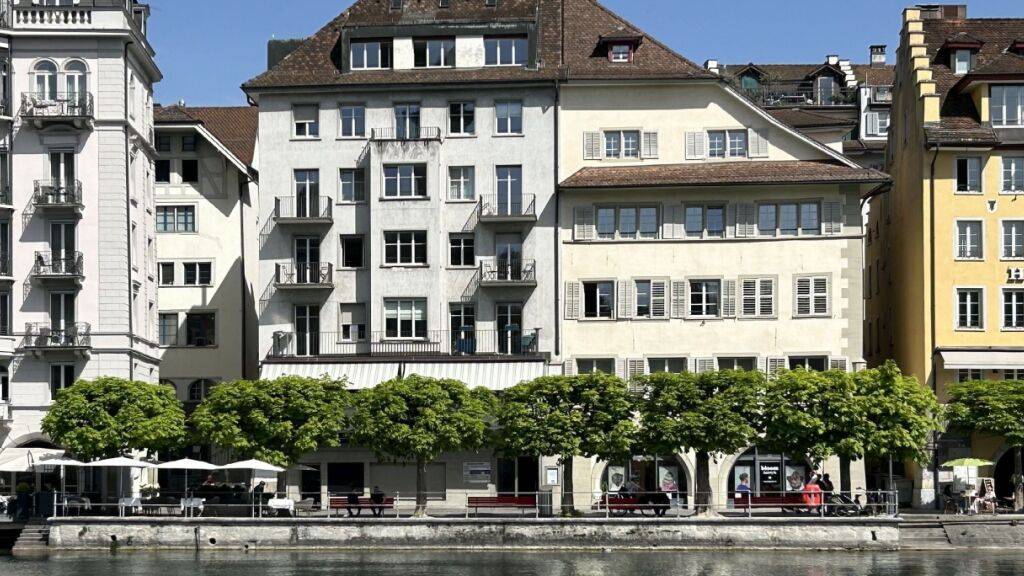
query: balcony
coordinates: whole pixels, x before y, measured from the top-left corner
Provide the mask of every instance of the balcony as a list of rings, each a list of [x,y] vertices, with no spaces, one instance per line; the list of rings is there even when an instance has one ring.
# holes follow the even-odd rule
[[[368,340],[355,342],[343,340],[341,332],[321,332],[309,334],[299,334],[292,332],[275,332],[271,356],[278,357],[469,357],[540,357],[539,344],[539,330],[521,330],[513,328],[506,330],[476,330],[468,328],[461,331],[438,330],[426,332],[417,338],[393,338],[382,332],[374,332]]]
[[[830,90],[818,90],[813,81],[801,82],[773,82],[760,85],[754,88],[741,88],[742,92],[761,106],[772,107],[788,107],[811,106],[827,107],[838,106],[852,106],[856,104],[858,99],[858,88],[836,85]]]
[[[873,104],[891,104],[893,99],[893,86],[869,86],[870,102]]]
[[[94,115],[93,97],[91,93],[59,93],[55,95],[36,92],[32,93],[23,93],[20,114],[22,118],[39,128],[58,123],[70,124],[78,128],[91,128]]]
[[[535,261],[517,258],[491,258],[482,260],[480,266],[480,286],[485,287],[533,287],[537,285]]]
[[[13,210],[13,199],[11,186],[9,183],[0,185],[0,210]]]
[[[536,204],[535,194],[523,194],[519,197],[510,197],[492,194],[490,195],[481,195],[478,207],[478,213],[479,221],[483,223],[531,223],[537,221]]]
[[[328,290],[334,287],[333,264],[320,262],[309,264],[277,264],[275,273],[274,284],[275,288],[282,290]]]
[[[331,198],[323,196],[303,197],[289,196],[275,197],[275,203],[273,217],[278,224],[285,225],[330,225],[333,221],[332,213],[333,203]]]
[[[84,259],[81,252],[36,252],[31,274],[33,278],[42,281],[81,281],[84,277]]]
[[[63,328],[55,328],[49,323],[27,323],[21,349],[37,353],[56,352],[84,352],[91,348],[91,325],[82,321],[70,324]]]
[[[403,141],[441,141],[441,129],[438,127],[412,127],[405,129],[392,128],[373,128],[371,131],[371,140],[376,142]]]
[[[36,180],[34,184],[34,192],[32,200],[33,205],[37,210],[46,211],[68,211],[78,213],[84,209],[81,181],[67,182],[48,180]]]

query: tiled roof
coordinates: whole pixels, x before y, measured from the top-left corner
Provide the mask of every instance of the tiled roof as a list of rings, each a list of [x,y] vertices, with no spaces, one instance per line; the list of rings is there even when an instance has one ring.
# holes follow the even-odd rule
[[[851,140],[843,141],[843,154],[862,154],[868,152],[884,152],[887,146],[887,140]]]
[[[853,183],[888,182],[889,176],[872,169],[850,167],[835,161],[742,161],[638,166],[591,167],[581,169],[560,184],[561,188],[625,188],[671,186],[731,185],[777,183]]]
[[[258,129],[258,108],[249,106],[241,107],[183,107],[175,105],[166,107],[154,107],[154,117],[156,125],[183,123],[202,125],[242,162],[248,166],[252,165]]]
[[[798,108],[773,108],[766,111],[773,117],[783,123],[797,129],[805,128],[830,127],[838,128],[855,126],[858,121],[854,118],[845,118]]]
[[[537,0],[500,0],[495,6],[489,7],[481,0],[449,0],[449,8],[441,8],[438,0],[403,0],[402,10],[392,10],[390,0],[356,1],[349,9],[346,26],[382,26],[430,23],[441,23],[533,21],[538,4]]]
[[[856,79],[861,83],[871,86],[892,86],[895,82],[895,65],[875,66],[864,64],[856,64],[852,66]]]

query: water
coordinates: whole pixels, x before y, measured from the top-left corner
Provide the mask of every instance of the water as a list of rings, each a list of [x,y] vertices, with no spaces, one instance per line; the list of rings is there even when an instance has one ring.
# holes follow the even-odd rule
[[[351,553],[210,553],[201,555],[173,553],[65,554],[41,560],[18,560],[0,557],[0,576],[252,576],[316,576],[323,575],[370,576],[698,576],[1015,576],[1024,573],[1024,552],[985,551],[874,553],[764,552],[713,551],[576,553],[502,552],[424,552],[386,551]]]

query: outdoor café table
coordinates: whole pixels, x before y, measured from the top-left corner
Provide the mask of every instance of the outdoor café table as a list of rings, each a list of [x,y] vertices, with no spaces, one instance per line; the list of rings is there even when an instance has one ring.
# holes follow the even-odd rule
[[[119,498],[119,508],[122,516],[127,509],[131,509],[135,513],[141,512],[142,502],[141,498],[129,497]]]
[[[182,513],[193,516],[202,515],[203,511],[204,511],[205,499],[193,497],[191,498],[181,498],[180,507]],[[198,514],[194,513],[198,510]]]
[[[272,498],[267,502],[267,506],[271,509],[277,511],[287,511],[290,515],[294,515],[295,502],[293,500],[286,498]]]

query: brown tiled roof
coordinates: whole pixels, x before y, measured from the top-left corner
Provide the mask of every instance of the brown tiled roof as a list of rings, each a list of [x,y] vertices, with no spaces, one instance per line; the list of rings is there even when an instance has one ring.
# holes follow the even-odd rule
[[[533,21],[538,4],[537,0],[500,0],[494,7],[489,7],[481,0],[449,0],[449,8],[441,8],[438,0],[403,0],[403,8],[399,10],[392,10],[390,0],[356,1],[348,10],[347,26],[381,26],[447,22],[452,23],[502,21]]]
[[[154,108],[154,119],[157,126],[164,124],[201,124],[244,164],[248,166],[252,165],[258,129],[258,108],[249,106],[241,107],[183,107],[174,105],[166,107],[158,106]]]
[[[855,126],[858,121],[854,118],[845,118],[798,108],[774,108],[766,110],[770,115],[781,122],[797,129],[805,128],[832,127],[838,128]]]
[[[824,68],[832,71],[838,75],[842,75],[842,71],[836,66],[832,66],[826,63],[808,64],[769,64],[750,63],[746,64],[731,64],[722,66],[723,76],[732,77],[739,74],[748,67],[752,67],[767,75],[774,82],[797,82],[809,80],[811,75]]]
[[[836,161],[743,161],[660,165],[597,167],[583,168],[561,183],[562,188],[620,188],[684,186],[729,185],[783,183],[791,184],[806,183],[853,183],[888,182],[889,176],[872,169],[850,167]]]
[[[877,66],[873,66],[865,64],[855,64],[852,67],[858,81],[869,86],[890,86],[895,84],[895,65]]]
[[[887,140],[848,140],[843,142],[843,154],[860,154],[868,152],[883,152],[887,146]]]

